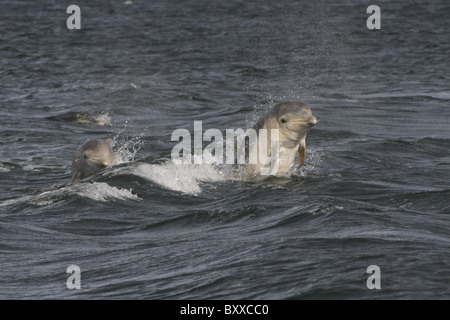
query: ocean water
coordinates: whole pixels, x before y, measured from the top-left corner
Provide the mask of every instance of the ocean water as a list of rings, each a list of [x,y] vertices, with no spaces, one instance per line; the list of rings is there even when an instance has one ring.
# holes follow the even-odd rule
[[[76,1],[81,10],[81,30],[69,30],[66,25],[68,1],[0,1],[0,299],[450,299],[450,42],[449,1],[313,1],[146,1],[140,0]],[[175,165],[169,158],[177,141],[170,141],[173,130],[183,128],[193,133],[194,121],[202,121],[203,129],[247,129],[276,103],[290,100],[306,102],[320,122],[308,133],[306,163],[287,177],[250,182],[239,178],[229,165]],[[113,138],[117,165],[78,183],[70,184],[72,158],[79,145],[89,138]],[[107,122],[106,126],[49,121],[44,118],[68,111],[86,111]],[[381,10],[381,29],[369,30],[366,25],[368,4],[378,4]],[[68,289],[69,265],[79,266],[81,289]],[[380,288],[368,289],[369,266],[377,265]]]

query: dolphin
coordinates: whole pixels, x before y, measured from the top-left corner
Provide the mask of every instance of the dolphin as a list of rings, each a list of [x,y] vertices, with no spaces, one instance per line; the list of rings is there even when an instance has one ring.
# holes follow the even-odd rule
[[[293,164],[297,153],[299,154],[299,160],[297,168],[301,167],[305,160],[306,154],[306,135],[317,122],[316,118],[312,113],[311,109],[305,104],[301,102],[288,101],[280,103],[274,106],[262,117],[257,121],[253,128],[259,136],[259,129],[267,129],[267,151],[270,152],[271,148],[271,130],[278,129],[279,138],[278,141],[279,147],[278,151],[277,168],[273,175],[282,175],[286,174]],[[249,178],[262,173],[261,169],[268,166],[258,161],[258,163],[247,165],[247,177]],[[258,150],[261,146],[257,146]]]

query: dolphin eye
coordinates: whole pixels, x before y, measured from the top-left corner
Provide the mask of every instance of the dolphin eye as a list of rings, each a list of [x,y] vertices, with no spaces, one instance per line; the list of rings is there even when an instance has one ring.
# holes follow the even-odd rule
[[[281,121],[282,123],[286,123],[287,122],[285,118],[282,118]]]
[[[86,160],[87,156],[85,153],[83,156]]]

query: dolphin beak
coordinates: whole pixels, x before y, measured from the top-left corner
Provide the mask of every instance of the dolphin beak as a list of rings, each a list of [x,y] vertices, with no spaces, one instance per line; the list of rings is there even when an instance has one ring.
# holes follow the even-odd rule
[[[109,167],[110,165],[111,167],[111,163],[109,162],[105,162],[107,161],[103,162],[99,162],[99,164],[103,166],[105,168]]]
[[[306,120],[302,120],[294,119],[296,120],[291,120],[292,123],[297,124],[306,124],[312,127],[313,126],[317,123],[317,120],[315,116],[311,116]]]
[[[308,120],[307,124],[308,122],[308,126],[309,124],[311,127],[314,126],[317,122],[317,120],[315,116],[311,116]]]
[[[103,161],[102,159],[94,158],[93,159],[92,157],[88,159],[93,162],[94,162],[98,165],[103,167],[106,168],[112,165],[111,164],[109,161]]]

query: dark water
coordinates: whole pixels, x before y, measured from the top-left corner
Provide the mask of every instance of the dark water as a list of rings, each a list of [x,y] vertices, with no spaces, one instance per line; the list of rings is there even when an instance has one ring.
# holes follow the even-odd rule
[[[114,1],[76,1],[81,9],[81,30],[68,30],[66,25],[68,1],[1,1],[0,19],[0,299],[104,298],[155,299],[450,299],[450,153],[450,42],[449,1],[379,1],[372,3],[357,1],[135,1]],[[309,104],[319,121],[308,136],[307,163],[289,177],[253,183],[236,179],[227,166],[202,165],[180,166],[154,159],[168,157],[176,142],[170,142],[172,132],[179,127],[193,131],[193,120],[203,121],[203,129],[247,128],[275,103],[295,99]],[[114,137],[118,165],[81,183],[69,185],[71,160],[76,148],[88,138]],[[54,122],[43,119],[66,111],[88,111],[108,122],[107,126]],[[381,8],[381,30],[367,30],[367,5],[376,4]],[[66,268],[73,263],[81,268],[81,290],[68,290]],[[381,289],[367,289],[369,265],[380,266]]]

